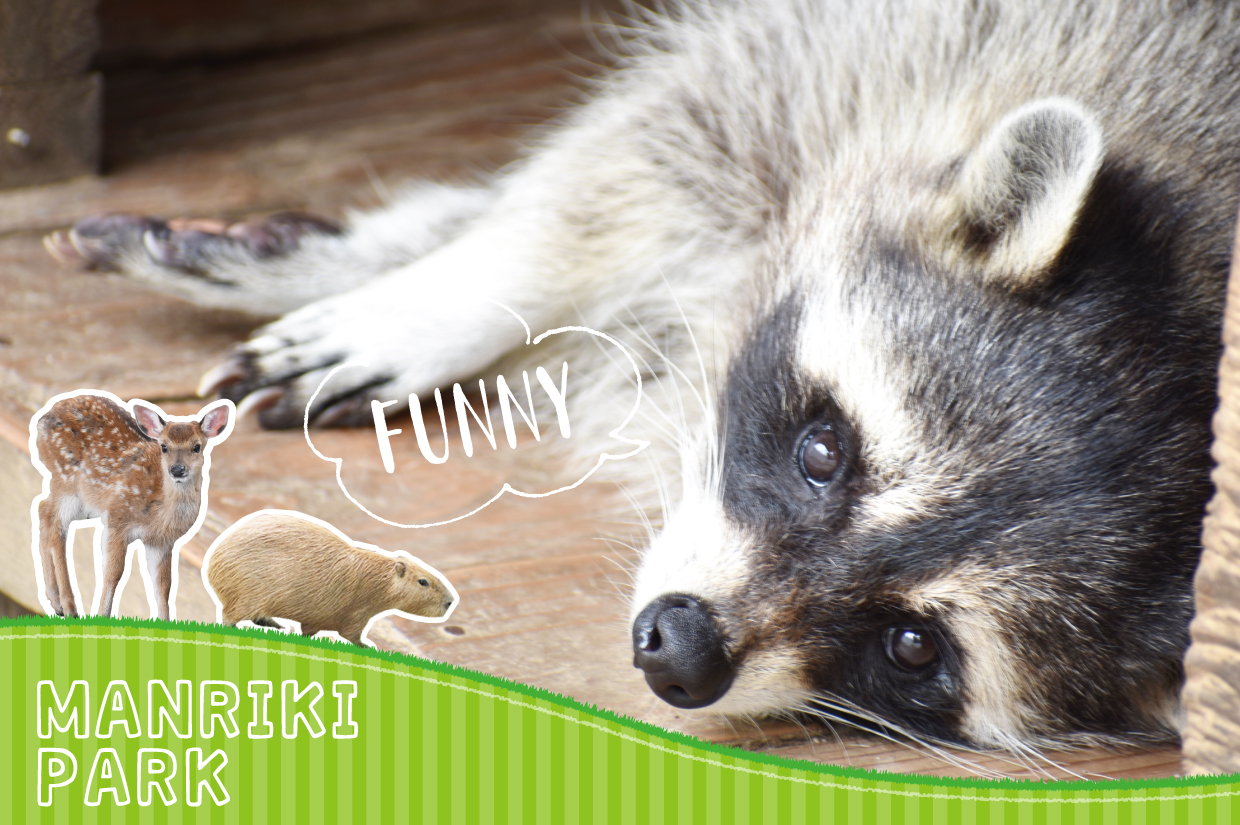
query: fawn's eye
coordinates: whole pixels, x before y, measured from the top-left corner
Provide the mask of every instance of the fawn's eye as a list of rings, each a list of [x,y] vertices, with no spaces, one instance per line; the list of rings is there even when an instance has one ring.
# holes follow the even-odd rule
[[[168,448],[166,444],[161,444],[161,451],[166,454],[168,452]]]
[[[201,450],[201,445],[199,444],[195,444],[192,451],[195,453],[199,453]]]

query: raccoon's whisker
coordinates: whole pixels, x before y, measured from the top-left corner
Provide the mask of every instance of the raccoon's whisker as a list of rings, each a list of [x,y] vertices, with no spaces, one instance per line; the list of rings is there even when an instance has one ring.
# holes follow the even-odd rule
[[[946,749],[958,750],[994,758],[1011,763],[1012,761],[995,753],[916,734],[877,715],[839,697],[834,701],[816,695],[810,701],[814,704],[870,723],[879,727],[880,731],[865,729],[893,742],[915,749],[909,742],[919,745],[932,755],[962,769],[983,775],[1005,776],[955,754]],[[834,717],[838,721],[849,725],[848,718]],[[811,707],[807,711],[815,716],[818,709]],[[888,732],[904,737],[907,741],[893,737]],[[1028,767],[1020,760],[1022,767]]]
[[[1068,774],[1078,779],[1087,781],[1088,777],[1074,771],[1065,765],[1052,760],[1038,748],[1029,743],[1020,741],[1012,737],[1004,737],[1004,745],[1014,750],[1019,749],[1019,751],[1026,754],[1032,759],[1040,760],[1051,767]],[[1051,778],[1059,778],[1047,771],[1041,771]]]
[[[1009,737],[1002,737],[1003,747],[1015,757],[1026,769],[1029,773],[1049,779],[1055,779],[1054,775],[1039,765],[1036,758],[1037,754],[1024,744]]]
[[[613,578],[612,571],[605,569],[601,571],[609,585],[615,590],[617,595],[620,596],[625,603],[631,603],[632,581],[633,577],[632,573],[610,557],[604,556],[603,558],[619,567],[628,579],[628,583],[623,583]]]
[[[611,563],[624,573],[628,580],[628,585],[630,589],[635,578],[636,565],[626,564],[621,560],[609,555],[605,555],[601,557]],[[606,543],[610,549],[613,544],[618,544],[631,550],[635,550],[632,546],[624,543],[612,538],[602,537],[596,537],[595,541],[600,541]]]
[[[783,719],[797,726],[803,733],[805,741],[809,743],[812,751],[814,750],[814,736],[796,714],[789,712],[780,712],[775,718]],[[847,748],[843,740],[839,735],[834,726],[827,719],[822,719],[834,736],[843,751],[845,759],[850,761]]]
[[[801,711],[815,717],[855,727],[857,726],[846,717],[850,716],[878,725],[879,729],[864,728],[866,731],[895,744],[906,747],[915,752],[924,752],[948,764],[986,778],[999,778],[1006,775],[985,768],[933,744],[930,740],[917,736],[886,721],[868,714],[861,714],[847,708],[835,708],[816,697],[810,701],[822,707],[806,706]],[[845,715],[836,715],[832,710]]]
[[[684,381],[697,396],[697,389],[689,377],[655,342],[654,338],[632,310],[626,306],[626,309],[633,320],[632,325],[626,325],[633,333],[635,338],[657,356],[666,368],[666,373],[652,369],[647,361],[643,360],[643,364],[654,377],[665,398],[670,398],[678,419],[673,425],[678,431],[672,442],[683,448],[685,441],[683,433],[687,432],[687,420],[681,405],[683,394],[679,392],[668,393],[664,390],[662,378],[665,374],[678,386],[677,376]],[[703,401],[699,395],[698,400],[700,405]]]
[[[667,363],[670,368],[678,373],[687,383],[704,414],[709,413],[704,394],[709,394],[709,381],[705,368],[705,363],[703,359],[692,327],[678,299],[661,266],[655,265],[658,272],[672,299],[679,313],[684,327],[688,335],[697,359],[703,384],[700,392],[695,384],[675,363],[668,359]]]
[[[639,410],[639,417],[670,442],[677,445],[683,440],[682,433],[684,429],[683,422],[676,422],[657,404],[645,404]],[[675,400],[680,396],[675,392],[668,392],[663,386],[663,376],[659,370],[654,369],[641,353],[629,346],[628,350],[646,374],[652,376],[663,397]],[[612,366],[624,373],[626,382],[631,386],[637,387],[636,380],[628,371],[599,340],[591,337],[594,345],[608,362]],[[656,354],[662,355],[656,348],[652,346]],[[649,392],[643,392],[644,396],[649,397]]]
[[[711,407],[706,403],[703,393],[709,395],[709,381],[695,336],[682,308],[680,311],[683,323],[697,354],[704,387],[700,393],[693,380],[666,352],[655,343],[655,338],[627,304],[626,308],[633,322],[626,325],[638,340],[655,354],[666,368],[666,373],[678,386],[681,380],[692,392],[702,410],[708,427],[711,423]],[[677,424],[677,437],[672,441],[683,450],[687,442],[682,434],[688,431],[686,414],[681,405],[684,393],[674,392],[668,396],[679,414]],[[662,372],[650,370],[655,376],[662,391]],[[707,440],[707,446],[713,446],[715,439],[711,438]]]
[[[626,484],[617,483],[618,488],[638,516],[638,524],[646,531],[647,542],[653,541],[656,535],[656,530],[650,519],[648,509]],[[653,465],[651,475],[652,480],[655,486],[655,493],[662,509],[664,519],[666,519],[668,497],[658,463],[647,459]]]

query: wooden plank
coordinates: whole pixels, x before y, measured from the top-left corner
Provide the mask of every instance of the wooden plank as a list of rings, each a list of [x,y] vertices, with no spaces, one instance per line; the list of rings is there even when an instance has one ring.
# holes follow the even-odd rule
[[[107,177],[78,179],[42,189],[0,192],[0,232],[47,231],[70,224],[83,215],[108,211],[140,212],[166,216],[197,214],[229,216],[286,208],[304,208],[339,216],[344,206],[376,206],[401,179],[411,175],[452,180],[492,171],[513,158],[520,139],[579,95],[576,77],[597,70],[591,45],[575,16],[539,16],[476,26],[453,25],[427,32],[386,34],[325,49],[318,56],[297,54],[242,61],[205,72],[200,67],[169,71],[139,70],[109,75],[105,135]],[[470,70],[471,59],[486,65],[486,71]],[[448,62],[454,69],[447,74],[436,67]]]
[[[98,42],[93,0],[0,0],[0,188],[14,188],[65,179],[96,172],[100,157],[101,111],[101,76],[86,73]]]
[[[579,0],[453,0],[449,3],[436,0],[195,0],[100,0],[98,10],[102,32],[101,66],[108,69],[141,62],[167,62],[265,49],[294,47],[384,29],[432,23],[448,18],[477,18],[481,16],[542,11],[581,13]]]
[[[0,0],[0,85],[10,85],[79,75],[87,71],[98,45],[98,29],[94,12],[96,0]]]
[[[98,73],[0,87],[0,186],[8,188],[28,186],[95,173],[99,169],[102,81]]]

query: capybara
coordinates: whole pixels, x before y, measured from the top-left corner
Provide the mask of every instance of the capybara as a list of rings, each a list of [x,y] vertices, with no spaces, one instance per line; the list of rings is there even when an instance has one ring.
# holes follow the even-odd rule
[[[219,603],[221,623],[234,624],[247,620],[266,626],[274,626],[273,618],[298,621],[303,635],[311,636],[327,629],[356,644],[364,646],[363,635],[373,617],[392,610],[418,617],[444,618],[457,597],[454,590],[439,574],[405,552],[392,553],[349,541],[335,529],[299,512],[269,510],[252,515],[225,532],[214,542],[204,563],[204,574]]]

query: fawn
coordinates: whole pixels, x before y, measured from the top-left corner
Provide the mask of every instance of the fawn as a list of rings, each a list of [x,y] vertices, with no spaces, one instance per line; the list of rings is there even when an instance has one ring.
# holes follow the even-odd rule
[[[139,401],[130,402],[133,415],[116,398],[98,394],[76,394],[53,403],[36,421],[34,441],[46,480],[46,495],[37,501],[36,539],[45,587],[45,605],[58,615],[78,615],[67,557],[66,541],[72,521],[100,517],[103,533],[95,548],[102,548],[102,615],[111,616],[114,598],[125,570],[128,545],[140,540],[145,550],[148,592],[153,616],[169,620],[175,544],[197,524],[203,500],[204,472],[212,439],[222,434],[230,423],[232,404],[227,401],[204,408],[197,420],[165,420],[161,412]]]

